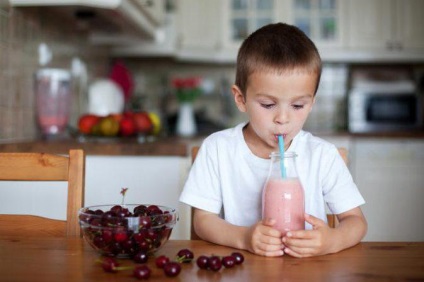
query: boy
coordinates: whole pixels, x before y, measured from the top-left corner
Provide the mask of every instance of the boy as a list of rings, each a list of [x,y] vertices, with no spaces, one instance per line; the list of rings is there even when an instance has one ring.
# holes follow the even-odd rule
[[[366,233],[367,224],[360,208],[364,201],[335,146],[302,130],[304,124],[313,106],[321,72],[321,59],[313,42],[302,32],[294,26],[279,23],[265,26],[253,33],[245,40],[240,48],[237,59],[236,82],[231,88],[236,105],[240,111],[247,114],[249,121],[233,128],[214,133],[204,140],[180,197],[181,201],[195,208],[193,222],[196,233],[203,239],[214,243],[245,250],[264,256],[279,256],[286,254],[296,257],[305,257],[334,253],[357,244]],[[297,153],[298,173],[305,192],[305,212],[306,230],[290,231],[284,236],[273,227],[275,220],[271,219],[261,220],[261,200],[262,190],[267,177],[271,152],[278,152],[278,135],[283,135],[285,142],[285,151],[293,151]],[[327,227],[324,201],[341,223],[334,229]]]

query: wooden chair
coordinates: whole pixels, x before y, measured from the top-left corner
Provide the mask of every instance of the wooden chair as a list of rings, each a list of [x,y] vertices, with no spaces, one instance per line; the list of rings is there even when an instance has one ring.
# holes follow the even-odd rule
[[[18,215],[4,214],[0,215],[0,235],[12,235],[25,233],[31,236],[81,236],[77,212],[83,205],[85,170],[85,156],[83,150],[69,150],[69,156],[65,156],[41,153],[0,153],[0,181],[68,181],[67,202],[67,214],[66,221],[51,219],[43,217],[31,215]]]
[[[191,240],[199,240],[200,238],[195,232],[193,222],[194,210],[192,207],[191,212]],[[335,228],[337,224],[337,217],[333,214],[327,214],[327,218],[328,224],[331,228]],[[342,147],[338,148],[339,153],[347,165],[348,161],[348,152],[346,148]],[[191,150],[191,155],[192,163],[194,162],[200,147],[196,146],[193,146]]]

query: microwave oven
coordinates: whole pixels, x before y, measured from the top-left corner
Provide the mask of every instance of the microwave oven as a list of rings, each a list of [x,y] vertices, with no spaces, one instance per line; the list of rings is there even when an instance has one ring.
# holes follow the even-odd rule
[[[423,102],[422,95],[417,91],[412,83],[404,83],[398,82],[392,83],[388,82],[380,83],[363,83],[351,89],[348,94],[348,130],[353,133],[384,132],[410,130],[414,130],[422,128],[423,124]]]

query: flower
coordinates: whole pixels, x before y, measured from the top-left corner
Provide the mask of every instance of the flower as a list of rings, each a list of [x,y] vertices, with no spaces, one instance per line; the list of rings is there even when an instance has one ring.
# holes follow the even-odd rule
[[[192,102],[201,94],[200,83],[201,82],[200,78],[196,77],[191,77],[187,78],[175,78],[171,81],[173,86],[176,90],[176,95],[179,102]]]

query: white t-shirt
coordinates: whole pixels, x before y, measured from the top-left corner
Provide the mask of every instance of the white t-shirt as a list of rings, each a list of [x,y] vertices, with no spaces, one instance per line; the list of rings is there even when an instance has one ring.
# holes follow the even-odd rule
[[[235,127],[214,133],[205,139],[191,169],[183,191],[180,197],[180,201],[189,205],[212,213],[219,214],[229,223],[240,226],[250,226],[261,220],[262,202],[262,192],[270,167],[270,159],[263,159],[256,156],[252,153],[245,142],[242,130],[246,123],[242,123]],[[326,213],[325,202],[332,213],[339,214],[366,203],[357,188],[348,169],[335,146],[305,131],[300,131],[293,140],[288,151],[296,152],[297,171],[305,193],[305,209],[307,213],[326,221]],[[310,225],[306,223],[306,228],[311,229]]]

